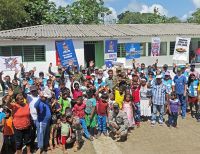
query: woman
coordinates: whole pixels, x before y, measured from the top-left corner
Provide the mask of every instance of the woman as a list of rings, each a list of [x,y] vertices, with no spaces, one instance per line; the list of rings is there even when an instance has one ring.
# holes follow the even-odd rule
[[[142,78],[141,81],[140,96],[141,100],[140,100],[141,116],[145,118],[146,119],[150,117],[151,115],[151,107],[149,102],[150,102],[148,95],[149,95],[149,91],[150,91],[147,87],[146,79]]]
[[[198,105],[198,90],[197,90],[199,82],[196,78],[194,73],[191,73],[188,79],[188,101],[190,108],[191,115],[194,119],[194,115],[195,115],[196,117],[198,110],[199,106]],[[192,110],[194,104],[195,106],[196,113],[194,114],[193,111]]]
[[[7,106],[11,109],[12,109],[13,116],[14,134],[15,132],[16,150],[17,150],[16,152],[17,154],[21,154],[22,152],[22,148],[25,143],[27,150],[27,154],[30,154],[31,131],[30,127],[31,125],[30,118],[30,114],[29,105],[27,104],[25,104],[23,95],[21,94],[17,94],[16,97],[16,103],[12,103],[12,102],[7,103]],[[13,93],[13,91],[10,91],[9,94],[10,97],[12,97]]]

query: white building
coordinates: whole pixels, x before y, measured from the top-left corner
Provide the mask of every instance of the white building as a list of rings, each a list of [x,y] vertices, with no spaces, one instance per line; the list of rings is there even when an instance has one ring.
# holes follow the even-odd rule
[[[172,67],[172,56],[174,51],[175,41],[177,36],[186,37],[192,38],[191,42],[190,51],[195,54],[195,50],[200,47],[200,25],[194,24],[182,24],[138,24],[126,25],[122,24],[110,25],[41,25],[29,27],[15,29],[3,31],[0,31],[0,56],[21,56],[26,69],[29,70],[36,66],[37,68],[37,72],[47,70],[50,62],[55,66],[56,64],[56,58],[55,41],[59,40],[68,39],[72,39],[74,44],[75,49],[79,64],[85,66],[89,60],[95,60],[96,66],[100,66],[104,65],[104,41],[110,39],[118,39],[118,57],[117,61],[122,62],[127,66],[131,65],[131,61],[126,61],[124,57],[126,55],[124,47],[126,43],[141,43],[141,58],[137,60],[139,63],[143,62],[148,65],[153,64],[157,58],[159,61],[159,65],[167,64]],[[161,49],[159,57],[150,57],[151,45],[151,37],[160,37],[161,41]]]

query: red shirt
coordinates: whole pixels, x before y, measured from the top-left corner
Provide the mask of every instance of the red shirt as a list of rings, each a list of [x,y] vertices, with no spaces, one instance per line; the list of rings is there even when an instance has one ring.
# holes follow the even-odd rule
[[[85,116],[85,111],[86,105],[87,104],[83,103],[79,105],[77,104],[76,103],[73,109],[73,111],[74,115],[79,117],[80,118],[84,118]]]
[[[76,99],[80,96],[82,96],[82,91],[80,90],[74,90],[73,93],[73,99]]]
[[[101,98],[97,103],[97,114],[101,116],[106,116],[107,114],[108,103],[106,102],[102,102]]]
[[[132,89],[132,91],[133,103],[137,103],[140,102],[140,86],[135,89]]]
[[[23,107],[17,104],[18,103],[13,103],[11,106],[11,108],[13,112],[13,124],[15,128],[20,130],[28,128],[30,125],[30,111],[28,103],[27,105],[26,103],[24,107],[23,105]]]

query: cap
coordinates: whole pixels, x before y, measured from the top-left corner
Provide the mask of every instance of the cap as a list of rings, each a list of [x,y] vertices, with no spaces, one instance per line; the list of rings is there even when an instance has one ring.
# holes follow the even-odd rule
[[[96,67],[93,69],[97,70],[100,68]]]
[[[162,77],[162,75],[158,75],[157,74],[156,79],[161,79]]]
[[[60,74],[56,74],[55,77],[61,77],[61,75]]]
[[[164,64],[163,67],[166,68],[169,66],[166,64]]]
[[[119,104],[115,103],[113,104],[113,108],[115,108],[119,109]]]
[[[186,65],[180,65],[179,67],[182,69],[186,67]]]
[[[166,73],[165,71],[165,76],[170,76],[170,72],[168,70]]]
[[[30,93],[32,91],[36,91],[37,90],[36,86],[32,85],[30,88]]]
[[[182,69],[178,67],[177,70],[177,72],[180,72],[181,70]]]

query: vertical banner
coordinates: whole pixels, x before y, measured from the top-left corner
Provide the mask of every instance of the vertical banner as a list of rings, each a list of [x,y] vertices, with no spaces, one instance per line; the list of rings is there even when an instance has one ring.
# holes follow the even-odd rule
[[[117,45],[118,41],[116,40],[106,40],[105,43],[105,58],[104,56],[105,60],[105,63],[106,67],[110,68],[110,67],[114,66],[112,64],[112,61],[116,61],[117,59]]]
[[[20,70],[20,63],[22,63],[22,57],[20,56],[14,56],[8,57],[0,56],[0,64],[1,68],[0,66],[0,71],[14,71],[16,69]]]
[[[160,54],[160,38],[158,37],[154,37],[152,38],[151,49],[151,56],[159,56]]]
[[[66,40],[60,41],[56,41],[56,49],[58,53],[61,64],[61,65],[66,67],[67,66],[72,65],[70,64],[77,65],[79,68],[78,62],[75,51],[73,43],[74,42],[70,39]]]
[[[189,49],[191,38],[186,38],[178,37],[177,36],[176,41],[174,52],[173,59],[175,62],[176,63],[177,63],[178,65],[179,61],[186,63],[187,63],[189,55]]]
[[[126,43],[125,45],[126,55],[126,59],[128,60],[137,59],[135,58],[140,58],[141,52],[140,43]]]

